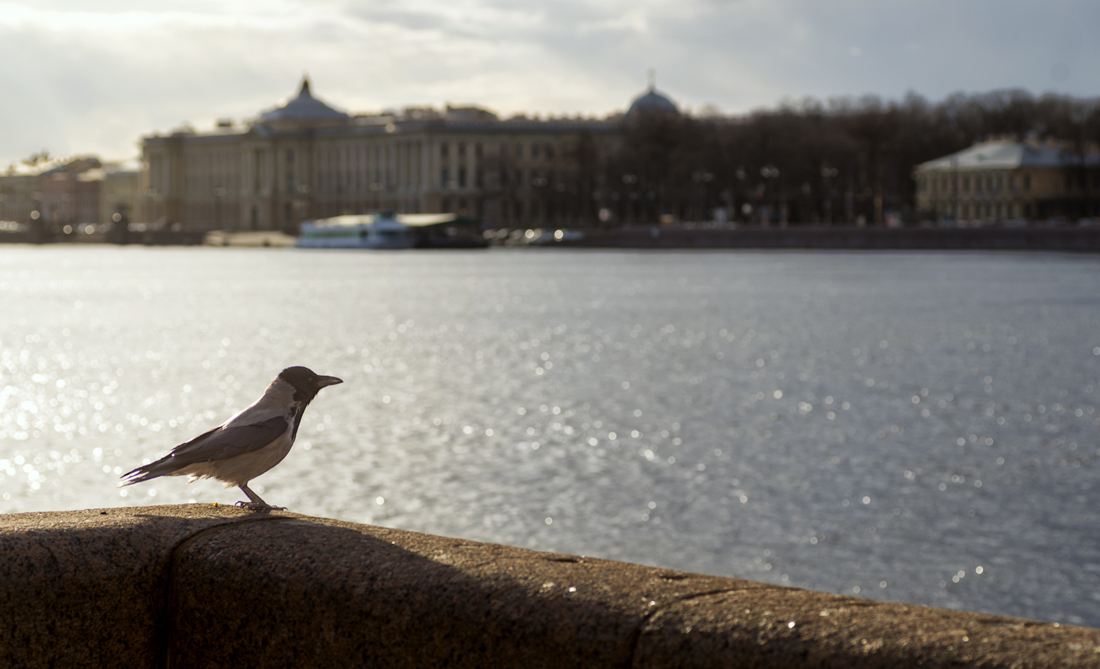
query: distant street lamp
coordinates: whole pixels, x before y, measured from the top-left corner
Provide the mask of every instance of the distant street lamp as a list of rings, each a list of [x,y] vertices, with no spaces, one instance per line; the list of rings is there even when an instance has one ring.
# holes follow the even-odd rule
[[[215,203],[215,229],[222,229],[221,220],[221,199],[226,193],[226,188],[219,186],[212,189],[212,193]]]
[[[823,183],[823,218],[826,225],[831,225],[832,221],[831,213],[832,205],[832,192],[829,180],[835,178],[839,175],[839,170],[826,164],[821,169],[821,175]]]
[[[772,165],[766,165],[760,169],[760,173],[765,181],[765,188],[764,199],[766,204],[762,218],[762,226],[767,227],[770,222],[770,201],[772,193],[771,182],[778,177],[780,173],[779,169]]]
[[[627,195],[627,204],[622,205],[626,213],[621,218],[625,223],[628,219],[636,222],[637,218],[636,213],[636,207],[628,203],[636,201],[638,196],[633,187],[638,181],[638,176],[633,174],[625,174],[621,176],[623,184],[629,187]]]
[[[704,220],[706,204],[706,185],[713,180],[714,175],[704,169],[695,171],[692,175],[692,179],[696,185],[696,194],[695,219],[698,221]]]

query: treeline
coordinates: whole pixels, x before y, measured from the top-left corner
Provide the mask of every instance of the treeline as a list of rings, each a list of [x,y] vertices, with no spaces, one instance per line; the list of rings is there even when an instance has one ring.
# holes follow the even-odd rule
[[[971,95],[957,94],[935,104],[913,93],[900,101],[884,101],[876,97],[822,101],[808,100],[733,118],[649,114],[625,122],[625,140],[621,149],[609,157],[597,155],[593,143],[582,138],[577,157],[579,189],[591,196],[587,219],[616,223],[651,223],[669,217],[681,220],[710,220],[716,208],[724,208],[732,220],[749,222],[832,223],[852,222],[861,218],[869,224],[881,224],[890,216],[914,216],[914,166],[996,136],[1054,138],[1070,142],[1081,150],[1100,139],[1100,102],[1055,95],[1034,96],[1024,90],[1005,90]]]

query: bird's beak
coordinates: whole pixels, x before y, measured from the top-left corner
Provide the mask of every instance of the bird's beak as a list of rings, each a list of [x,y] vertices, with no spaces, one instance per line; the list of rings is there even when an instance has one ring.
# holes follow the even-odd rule
[[[321,388],[339,384],[343,383],[342,379],[336,377],[330,376],[319,376],[317,382],[318,387]]]

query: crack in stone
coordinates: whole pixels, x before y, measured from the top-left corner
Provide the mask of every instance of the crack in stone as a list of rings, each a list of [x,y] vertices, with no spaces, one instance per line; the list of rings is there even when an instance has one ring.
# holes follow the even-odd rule
[[[233,519],[229,519],[211,526],[200,529],[180,539],[168,552],[168,562],[166,572],[163,577],[166,582],[163,604],[159,613],[156,628],[156,637],[157,655],[160,660],[159,666],[168,669],[172,666],[170,651],[173,626],[176,589],[176,575],[182,552],[192,543],[204,536],[243,525],[259,522],[284,522],[300,520],[296,518],[263,514]]]
[[[772,590],[779,590],[780,586],[766,588],[728,588],[699,592],[677,597],[666,602],[644,613],[639,623],[631,633],[630,642],[630,649],[627,661],[627,666],[634,666],[634,660],[641,634],[646,625],[662,613],[668,610],[674,605],[699,598],[727,593]]]

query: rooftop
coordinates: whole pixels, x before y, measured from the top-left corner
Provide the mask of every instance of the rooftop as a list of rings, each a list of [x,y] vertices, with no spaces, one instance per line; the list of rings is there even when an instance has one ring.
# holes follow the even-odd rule
[[[1024,142],[1013,140],[993,140],[980,143],[953,154],[922,163],[916,167],[917,171],[1015,169],[1025,167],[1062,167],[1079,164],[1079,157],[1058,143],[1028,141]],[[1085,157],[1085,164],[1092,166],[1100,165],[1100,153],[1091,150]]]
[[[304,76],[297,96],[283,105],[260,114],[259,121],[264,122],[287,120],[301,121],[318,120],[340,120],[349,118],[348,114],[337,110],[311,95],[309,76]]]

